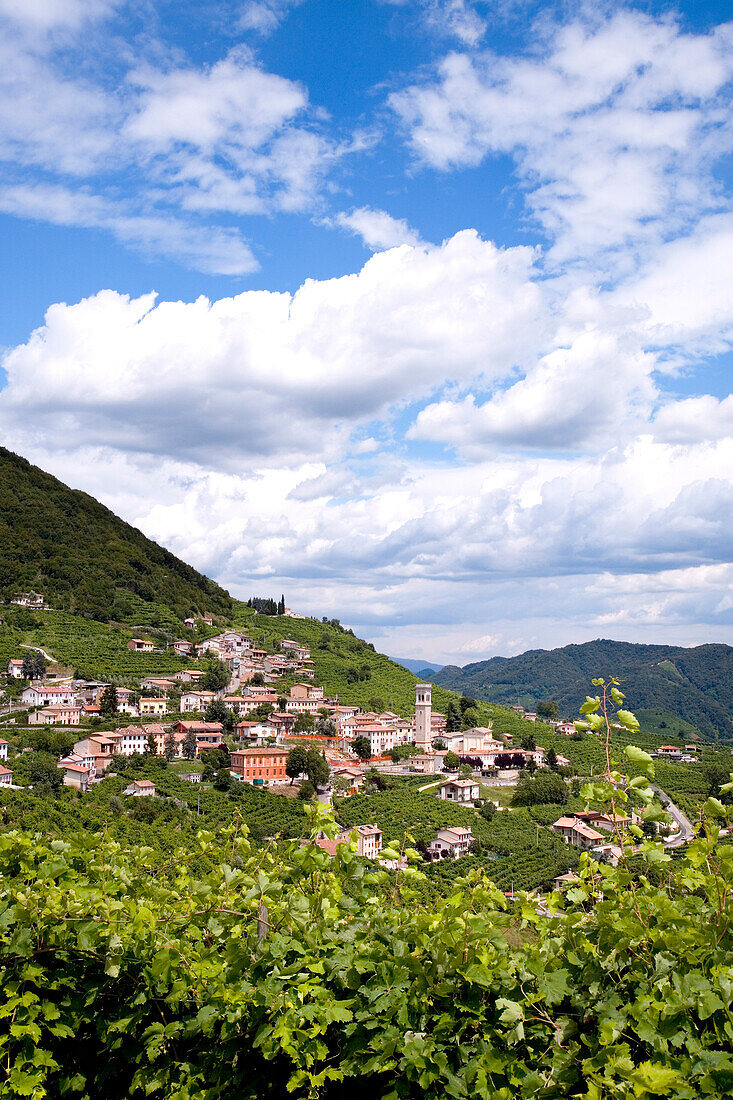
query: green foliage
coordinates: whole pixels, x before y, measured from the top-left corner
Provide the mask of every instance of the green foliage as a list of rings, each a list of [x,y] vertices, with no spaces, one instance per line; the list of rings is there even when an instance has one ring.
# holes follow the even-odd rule
[[[358,736],[354,738],[351,748],[354,753],[360,760],[368,760],[371,756],[371,749],[370,740],[363,736]]]
[[[0,596],[8,599],[20,591],[32,589],[43,592],[51,606],[106,622],[113,620],[141,625],[139,607],[160,607],[170,615],[174,624],[196,609],[226,616],[230,611],[231,599],[223,589],[127,524],[87,494],[73,490],[11,452],[0,447],[0,480],[4,488],[0,500]]]
[[[115,684],[108,684],[102,691],[99,702],[101,716],[109,717],[117,714],[118,708],[117,690]]]
[[[455,753],[449,750],[444,757],[444,767],[447,769],[452,771],[457,770],[460,765],[460,757]]]
[[[226,688],[231,678],[231,672],[225,663],[217,659],[211,659],[201,663],[200,667],[204,674],[198,681],[198,686],[200,690],[216,692]]]
[[[286,773],[292,780],[305,773],[308,762],[308,756],[307,751],[302,745],[295,745],[289,752],[286,761]]]
[[[528,806],[538,804],[550,804],[564,805],[568,800],[568,789],[563,779],[554,772],[542,769],[533,776],[521,776],[516,787],[512,802],[516,806]]]

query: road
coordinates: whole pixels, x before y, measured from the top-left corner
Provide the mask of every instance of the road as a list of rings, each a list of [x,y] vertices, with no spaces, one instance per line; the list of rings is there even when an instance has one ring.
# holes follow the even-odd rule
[[[657,792],[664,808],[670,815],[678,827],[679,832],[671,836],[665,843],[666,847],[677,847],[689,842],[694,836],[694,828],[689,820],[662,789],[655,785],[651,784],[653,790]]]
[[[36,646],[26,645],[21,643],[20,646],[22,648],[27,648],[33,650],[42,654],[46,660],[50,663],[56,663],[54,658],[52,657],[41,648]]]

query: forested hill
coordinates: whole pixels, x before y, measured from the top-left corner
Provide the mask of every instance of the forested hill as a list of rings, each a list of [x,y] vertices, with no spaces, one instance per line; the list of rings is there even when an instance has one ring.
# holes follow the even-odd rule
[[[51,606],[103,621],[155,621],[154,607],[182,619],[197,612],[229,617],[232,606],[231,598],[225,590],[126,523],[88,494],[73,489],[6,449],[0,447],[0,598],[7,600],[19,592],[33,590],[43,593]]]
[[[602,675],[613,675],[623,680],[625,693],[633,699],[635,711],[657,711],[686,720],[710,738],[733,738],[733,648],[722,644],[709,644],[691,648],[597,640],[591,642],[548,650],[533,650],[512,658],[497,657],[462,667],[447,666],[429,678],[435,683],[477,698],[506,705],[520,704],[531,710],[539,701],[556,699],[562,714],[574,716],[585,696],[590,678]]]

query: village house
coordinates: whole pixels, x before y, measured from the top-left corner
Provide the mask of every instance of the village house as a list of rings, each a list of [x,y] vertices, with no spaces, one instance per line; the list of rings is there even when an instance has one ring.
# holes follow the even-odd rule
[[[0,739],[0,760],[7,760],[8,756],[8,749],[9,745],[7,741]]]
[[[322,700],[310,698],[295,697],[291,697],[286,699],[286,710],[297,715],[305,713],[314,714],[323,706]]]
[[[145,779],[135,779],[123,790],[122,794],[135,797],[143,797],[154,796],[156,793],[156,788],[152,781]]]
[[[128,650],[139,652],[152,652],[154,649],[154,645],[152,641],[144,639],[132,638],[127,643]]]
[[[56,705],[61,706],[73,706],[77,704],[78,691],[73,685],[67,684],[65,685],[40,685],[27,687],[21,694],[21,701],[24,705],[32,707]]]
[[[382,833],[376,825],[367,824],[353,827],[341,828],[339,832],[335,838],[329,838],[323,832],[319,833],[314,843],[323,850],[328,852],[331,856],[335,856],[338,846],[344,844],[356,843],[357,854],[366,858],[376,858],[382,850]],[[304,840],[300,844],[307,845],[310,841]]]
[[[280,648],[300,661],[307,660],[310,658],[310,650],[293,639],[283,639],[280,643]]]
[[[203,713],[211,702],[217,697],[216,693],[209,691],[190,690],[181,694],[180,701],[180,713],[200,712]]]
[[[82,739],[74,744],[73,753],[67,758],[72,762],[81,763],[89,769],[91,777],[94,777],[108,767],[114,754],[119,751],[118,747],[119,733],[96,733]]]
[[[83,708],[79,706],[52,705],[33,712],[28,716],[28,725],[49,725],[54,724],[67,726],[79,724]]]
[[[186,773],[182,773],[178,776],[181,780],[192,783],[201,783],[202,777],[202,772],[193,771]]]
[[[235,727],[235,732],[240,741],[247,741],[253,744],[265,744],[268,738],[278,739],[278,733],[275,725],[271,724],[269,720],[264,722],[251,720],[250,722],[246,720],[237,723]]]
[[[479,784],[471,779],[454,779],[442,784],[439,789],[438,795],[442,799],[462,803],[472,803],[479,799]]]
[[[189,617],[184,620],[184,625],[188,628],[192,630],[196,627],[196,621],[194,617]]]
[[[341,766],[337,766],[332,769],[332,776],[334,780],[341,780],[343,784],[347,785],[346,794],[350,796],[357,793],[363,788],[364,782],[364,776],[361,770],[355,767]]]
[[[525,711],[523,715],[524,719],[533,723],[537,721],[538,716],[536,712],[527,712]]]
[[[154,677],[150,676],[142,680],[140,685],[142,690],[157,691],[165,693],[177,687],[177,681],[169,677]]]
[[[278,695],[268,692],[258,695],[252,695],[242,696],[238,711],[240,715],[245,716],[253,711],[262,705],[268,705],[274,708],[278,706]]]
[[[140,716],[161,716],[167,714],[167,701],[165,698],[145,697],[141,697],[139,703],[139,712]]]
[[[471,828],[458,826],[451,826],[438,831],[436,838],[429,843],[426,855],[427,861],[435,861],[448,858],[457,859],[468,854],[473,840]]]
[[[11,770],[4,766],[0,765],[0,786],[8,787],[12,785],[12,780],[13,774]]]
[[[553,830],[561,835],[566,844],[570,844],[583,850],[589,851],[606,840],[604,834],[599,832],[574,816],[563,816],[552,825]]]
[[[130,726],[115,730],[113,734],[106,735],[114,744],[114,752],[124,756],[128,756],[138,753],[143,753],[147,751],[148,737],[152,735],[158,755],[162,753],[165,734],[163,727],[158,724],[151,724],[140,727]]]
[[[663,745],[656,750],[656,755],[661,758],[678,761],[682,759],[683,751],[679,746]]]
[[[15,658],[17,659],[10,659],[7,668],[7,675],[14,679],[23,679],[23,659]]]
[[[91,777],[90,769],[83,764],[69,760],[60,760],[57,765],[59,769],[63,771],[63,784],[74,788],[84,792],[88,790]]]
[[[171,647],[176,654],[180,656],[188,656],[191,652],[193,644],[185,640],[178,640],[173,643]]]
[[[275,782],[284,782],[288,779],[285,769],[288,753],[287,749],[272,747],[252,747],[241,749],[235,749],[231,755],[231,773],[245,782],[258,786],[265,786]]]
[[[23,593],[11,599],[11,603],[18,606],[40,610],[45,608],[45,601],[43,593],[30,592]]]
[[[574,723],[570,722],[557,722],[554,727],[557,733],[568,736],[570,736],[576,732]]]
[[[191,721],[180,720],[174,727],[174,733],[181,736],[181,743],[185,738],[192,730],[197,740],[197,756],[202,751],[220,747],[223,739],[223,725],[217,722]]]
[[[204,670],[192,669],[184,669],[174,674],[171,679],[179,683],[195,683],[205,675]]]
[[[324,692],[322,687],[317,687],[313,685],[304,683],[294,683],[291,688],[289,694],[291,700],[312,700],[323,701],[324,697]]]
[[[267,720],[268,725],[273,726],[279,739],[283,736],[293,733],[296,720],[296,716],[293,714],[283,713],[278,711],[270,714]]]

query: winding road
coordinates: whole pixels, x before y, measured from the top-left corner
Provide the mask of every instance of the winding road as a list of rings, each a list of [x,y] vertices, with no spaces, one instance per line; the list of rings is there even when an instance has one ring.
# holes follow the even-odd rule
[[[662,789],[651,783],[652,788],[659,796],[665,811],[670,814],[679,831],[664,842],[666,847],[678,847],[688,842],[694,838],[694,828],[689,820]]]

